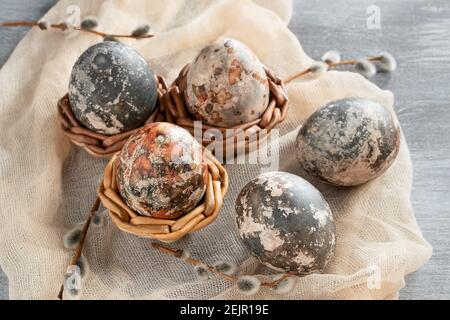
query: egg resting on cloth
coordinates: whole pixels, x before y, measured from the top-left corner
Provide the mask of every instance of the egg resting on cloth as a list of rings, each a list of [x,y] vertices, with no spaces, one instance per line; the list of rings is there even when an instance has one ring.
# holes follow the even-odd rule
[[[306,172],[330,184],[341,186],[352,186],[359,185],[379,176],[391,166],[399,151],[401,134],[398,124],[388,110],[376,102],[360,98],[348,98],[332,102],[313,113],[300,129],[296,142],[297,150],[297,156],[301,165]]]
[[[225,39],[214,43],[201,50],[190,66],[187,75],[187,87],[185,92],[188,109],[197,119],[214,126],[228,128],[255,120],[261,117],[268,106],[270,92],[266,73],[264,67],[255,55],[241,42],[231,39]]]
[[[328,204],[317,189],[305,180],[295,175],[283,172],[271,172],[262,174],[247,184],[241,191],[236,201],[236,221],[240,236],[253,254],[264,264],[273,269],[280,271],[287,271],[305,274],[317,271],[322,271],[333,255],[336,241],[334,220]]]
[[[202,146],[194,139],[188,131],[178,126],[167,123],[151,123],[140,129],[130,137],[119,155],[117,171],[117,184],[121,196],[128,206],[141,215],[166,219],[176,219],[194,209],[205,193],[209,173]]]
[[[82,125],[95,132],[108,135],[112,135],[137,128],[143,124],[155,109],[158,97],[155,76],[142,56],[131,48],[119,42],[107,41],[90,46],[78,59],[72,70],[69,86],[69,101],[75,116]]]

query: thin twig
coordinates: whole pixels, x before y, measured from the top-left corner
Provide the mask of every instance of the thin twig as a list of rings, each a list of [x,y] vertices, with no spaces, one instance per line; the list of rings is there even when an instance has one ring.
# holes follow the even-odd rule
[[[11,21],[9,22],[2,22],[1,21],[0,26],[7,27],[14,27],[25,26],[29,26],[33,27],[34,26],[38,26],[38,22],[36,21]]]
[[[90,212],[85,221],[82,230],[82,237],[69,263],[69,267],[71,265],[76,265],[80,257],[81,257],[83,248],[87,235],[90,225],[92,217],[97,211],[99,207],[100,203],[100,199],[97,195],[95,202],[92,207]],[[64,285],[61,285],[61,287],[57,297],[58,297],[58,299],[62,300],[64,288]]]
[[[219,271],[215,268],[206,264],[200,260],[190,257],[184,260],[194,266],[200,265],[204,265],[207,267],[208,271],[212,273],[234,282],[238,281],[238,276],[234,275],[230,275]],[[161,244],[153,242],[151,246],[161,252],[179,258],[183,255],[183,249],[175,249],[161,245]],[[261,283],[261,286],[272,288],[276,286],[281,282],[287,278],[295,274],[291,272],[283,273],[283,276],[278,279],[274,281]]]
[[[332,68],[341,65],[352,65],[356,64],[359,60],[354,59],[351,59],[347,60],[343,60],[338,62],[332,63],[329,64],[330,68]],[[372,57],[369,57],[364,60],[372,61],[376,61],[381,59],[381,56],[376,56]]]
[[[311,68],[306,69],[282,81],[286,84],[287,84],[296,79],[310,73],[311,72]]]
[[[74,27],[74,30],[82,31],[87,32],[103,37],[110,36],[108,37],[119,38],[130,38],[139,39],[150,38],[154,36],[155,35],[148,34],[140,36],[127,35],[119,34],[109,34],[91,29],[83,29],[80,27]]]
[[[69,27],[64,23],[60,23],[56,24],[51,24],[48,26],[54,29],[58,29],[64,31],[68,29],[71,29],[88,33],[103,37],[124,38],[144,39],[153,37],[155,35],[148,34],[139,36],[119,34],[109,34],[104,32],[98,31],[91,29],[84,29],[79,26],[75,26]],[[39,26],[39,21],[11,21],[9,22],[0,22],[0,26],[5,27],[17,27],[24,26],[35,27]]]
[[[359,60],[354,59],[350,59],[348,60],[343,60],[338,62],[332,63],[327,63],[330,69],[336,68],[337,66],[346,65],[352,65],[357,64]],[[304,76],[308,74],[312,71],[311,68],[308,68],[289,77],[282,81],[286,84],[287,84],[300,77]],[[372,56],[374,57],[370,57],[366,58],[366,60],[371,61],[379,61],[381,58],[381,56]]]

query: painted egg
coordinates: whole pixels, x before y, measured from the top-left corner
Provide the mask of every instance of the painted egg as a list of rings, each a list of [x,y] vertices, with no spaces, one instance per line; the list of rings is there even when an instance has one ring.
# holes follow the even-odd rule
[[[269,100],[269,89],[267,77],[264,67],[255,55],[241,42],[231,39],[224,39],[202,49],[190,66],[187,76],[187,84],[185,94],[189,111],[198,119],[213,126],[230,128],[234,126],[253,121],[261,117],[268,106]]]
[[[336,241],[334,220],[329,207],[319,191],[307,181],[295,175],[283,172],[271,172],[262,174],[247,184],[241,191],[236,201],[236,220],[240,236],[253,254],[264,264],[273,269],[280,271],[287,271],[305,274],[323,270],[333,255]]]
[[[297,154],[300,163],[306,172],[328,183],[339,186],[354,186],[362,184],[379,176],[389,168],[394,161],[399,151],[401,134],[398,124],[389,111],[374,101],[358,98],[350,98],[332,102],[311,115],[301,128],[296,140]]]
[[[156,82],[154,74],[142,56],[134,50],[119,42],[106,41],[94,45],[87,49],[77,60],[72,70],[69,86],[69,101],[75,116],[81,124],[92,131],[108,135],[112,135],[137,128],[142,125],[155,109],[158,96]]]
[[[202,146],[193,138],[189,132],[178,126],[167,123],[151,123],[140,129],[130,137],[120,153],[117,168],[117,185],[121,196],[128,206],[141,215],[166,219],[176,219],[187,213],[198,205],[205,192],[209,173]]]

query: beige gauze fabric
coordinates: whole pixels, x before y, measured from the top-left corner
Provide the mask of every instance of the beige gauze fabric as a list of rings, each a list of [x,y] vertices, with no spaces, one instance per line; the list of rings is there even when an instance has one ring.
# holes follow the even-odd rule
[[[63,248],[62,239],[65,232],[83,221],[96,196],[95,192],[107,160],[95,159],[82,150],[71,145],[62,134],[57,120],[56,103],[67,91],[71,68],[79,55],[89,46],[102,40],[95,36],[79,32],[43,31],[33,28],[19,45],[0,72],[0,213],[0,263],[9,278],[11,298],[56,298],[71,253]],[[431,247],[423,238],[414,218],[410,202],[412,167],[407,145],[404,139],[396,163],[381,177],[358,188],[339,189],[315,183],[330,204],[337,222],[337,247],[334,257],[323,274],[315,274],[299,278],[294,291],[284,297],[264,288],[252,298],[275,299],[381,299],[394,297],[405,284],[404,276],[420,268],[431,256]],[[193,59],[198,50],[222,36],[241,40],[254,51],[261,61],[283,78],[307,67],[312,61],[304,52],[298,40],[287,28],[292,9],[291,0],[199,0],[99,0],[95,1],[69,0],[60,2],[44,17],[53,22],[59,22],[78,6],[82,16],[97,16],[100,23],[99,29],[112,33],[129,33],[140,24],[149,23],[156,35],[153,39],[124,41],[141,53],[154,71],[172,81],[182,67]],[[234,283],[214,276],[209,281],[199,281],[189,265],[149,248],[149,240],[121,232],[107,219],[106,227],[90,229],[84,253],[90,265],[90,272],[83,282],[83,299],[249,299],[237,291]],[[300,173],[295,157],[294,140],[302,121],[315,110],[329,101],[350,96],[359,96],[374,99],[392,111],[393,97],[392,92],[384,91],[355,73],[331,71],[315,81],[289,83],[290,110],[286,120],[279,128],[278,140],[271,141],[280,145],[279,170]],[[234,222],[234,203],[239,190],[262,170],[258,164],[228,165],[231,187],[218,220],[208,227],[177,242],[172,246],[188,249],[193,255],[211,264],[219,260],[232,260],[240,265],[240,274],[264,274],[268,272],[250,254],[239,238]]]

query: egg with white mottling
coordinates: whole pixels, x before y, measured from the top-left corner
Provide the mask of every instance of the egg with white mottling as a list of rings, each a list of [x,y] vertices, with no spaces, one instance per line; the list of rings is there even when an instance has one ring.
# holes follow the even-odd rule
[[[260,118],[268,106],[270,93],[267,76],[264,67],[251,50],[241,42],[233,39],[225,39],[216,42],[202,49],[191,64],[188,71],[185,94],[188,108],[195,118],[213,126],[230,128],[241,124],[250,122]]]
[[[357,98],[348,98],[332,102],[313,113],[300,129],[296,141],[297,156],[301,165],[305,171],[327,183],[338,186],[354,186],[362,184],[379,176],[387,170],[395,160],[400,148],[401,135],[399,125],[390,112],[378,103],[367,99]]]
[[[74,114],[78,121],[85,127],[95,132],[108,135],[112,135],[135,129],[144,124],[147,119],[155,109],[158,97],[155,75],[141,55],[131,48],[119,42],[106,41],[91,46],[79,57],[72,69],[69,86],[69,101]]]
[[[261,174],[255,179],[249,182],[240,192],[235,205],[237,226],[241,237],[250,250],[262,263],[275,270],[293,272],[300,274],[306,274],[322,271],[330,260],[334,252],[336,240],[334,219],[328,204],[317,189],[308,182],[298,176],[284,172],[270,172]]]
[[[130,208],[140,215],[164,219],[176,219],[186,214],[197,206],[203,197],[209,177],[209,173],[203,148],[192,136],[188,131],[178,126],[168,123],[151,123],[140,129],[128,139],[118,157],[117,172],[116,176],[118,189],[122,198]]]

